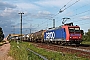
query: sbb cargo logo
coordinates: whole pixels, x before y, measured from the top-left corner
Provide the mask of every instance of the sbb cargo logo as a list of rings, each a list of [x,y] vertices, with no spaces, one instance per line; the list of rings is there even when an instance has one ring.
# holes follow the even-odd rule
[[[46,35],[46,39],[54,39],[55,37],[55,33],[53,32],[47,32]]]

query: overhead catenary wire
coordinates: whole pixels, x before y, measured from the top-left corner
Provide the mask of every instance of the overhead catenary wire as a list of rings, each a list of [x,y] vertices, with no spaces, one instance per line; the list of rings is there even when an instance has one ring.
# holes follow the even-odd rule
[[[75,17],[76,16],[87,12],[90,11],[90,10],[86,10],[86,11],[81,12],[77,14],[70,16],[71,17]]]
[[[80,7],[73,10],[73,11],[77,11],[82,8],[84,8],[84,7],[89,5],[90,3],[88,3]],[[70,12],[67,13],[63,15],[66,15],[70,13]],[[77,13],[76,12],[76,14],[77,14]]]
[[[81,0],[77,0],[77,1],[65,8],[65,9],[59,11],[62,12],[75,4]]]
[[[42,25],[41,23],[39,27],[36,28],[41,28],[41,30],[45,28],[43,26],[49,27],[47,26],[51,24],[47,24],[49,23],[46,21],[42,23]]]
[[[34,31],[39,31],[45,29],[43,27],[44,26],[44,24],[36,24],[33,26],[32,27],[35,27]],[[46,25],[45,25],[46,26]],[[43,29],[42,29],[43,28]]]
[[[60,10],[62,10],[64,7],[64,11],[65,10],[70,7],[72,6],[79,1],[81,0],[79,0],[67,7],[66,6],[73,0],[71,0],[63,6]],[[60,11],[52,17],[51,16],[49,20],[52,19],[60,13]],[[41,23],[40,25],[42,26]],[[66,8],[65,9],[65,7],[66,7]],[[46,22],[47,22],[47,21],[46,20]]]
[[[90,11],[90,10],[85,10],[87,11],[83,11],[74,15],[73,15],[69,17],[74,17],[85,13]],[[77,10],[84,7],[88,5],[87,3],[86,5],[83,5],[82,7],[75,9]],[[74,4],[78,2],[79,1],[81,0],[79,0],[74,3]],[[83,25],[82,23],[81,25]],[[72,5],[73,5],[73,4],[72,3]],[[70,7],[70,6],[69,5],[69,7]],[[66,7],[66,9],[67,9],[67,8]],[[76,20],[76,22],[77,22],[77,21]]]
[[[81,17],[81,14],[87,13],[87,12],[90,12],[90,10],[86,10],[86,11],[81,12],[71,16],[70,15],[71,19],[76,19],[76,16],[80,15]],[[84,18],[86,19],[82,18],[82,19],[80,17],[79,20],[80,18],[81,20],[75,21],[72,22],[78,22],[82,20],[83,20],[84,21],[85,20],[89,20],[89,15],[88,17],[87,16],[87,14],[84,15],[82,16],[86,16],[87,18]],[[77,10],[86,6],[90,4],[89,3],[87,4],[82,6],[74,10]],[[90,14],[90,13],[88,13],[89,14]],[[73,17],[75,18],[72,18]],[[82,23],[82,25],[83,25],[83,24]]]
[[[67,7],[66,7],[68,3],[69,4],[72,0],[70,0],[69,2],[60,9],[59,13],[55,14],[52,18],[58,15],[59,13],[62,13],[65,10],[72,6],[81,0],[80,0],[75,1],[75,2]],[[65,9],[64,7],[66,7]],[[64,8],[64,9],[63,8]],[[63,10],[62,10],[63,9]]]
[[[82,18],[85,16],[88,16],[86,15],[89,14],[90,14],[90,13],[87,13],[87,14],[81,16],[83,16],[83,17],[79,17],[78,19],[81,19],[77,21],[73,21],[73,22],[77,22],[83,20],[88,20],[86,18]],[[75,18],[71,18],[73,19],[77,18],[76,17]]]
[[[74,15],[69,17],[75,17],[73,16],[80,15],[82,12],[82,14],[89,11],[89,10],[85,11],[84,11],[77,14],[77,13]],[[90,3],[88,3],[84,5],[74,10],[74,11],[82,8],[90,4]],[[68,14],[67,12],[65,15]],[[69,11],[69,13],[70,13],[70,12]]]
[[[69,4],[72,0],[70,0],[68,3],[61,8],[58,14],[63,11],[60,11]]]
[[[70,5],[69,7],[65,8],[72,0],[69,1],[68,3],[65,4],[60,10],[62,10],[64,7],[66,11],[66,9],[72,6],[72,5],[74,5],[74,4]],[[51,17],[51,16],[49,20],[53,20],[54,17],[57,16],[59,13],[62,13],[60,11],[58,13]],[[74,3],[78,2],[79,0]],[[63,11],[62,12],[63,12]]]
[[[62,10],[64,8],[73,0],[71,0],[62,7],[61,8],[60,10]],[[54,16],[49,19],[51,19],[58,15],[60,13],[62,13],[60,11],[59,12],[54,15]]]
[[[72,0],[70,0],[67,4],[63,6],[60,10],[67,6]]]
[[[68,9],[69,7],[73,6],[75,4],[81,0],[78,0],[72,4],[67,7],[66,7],[68,3],[69,4],[72,0],[69,1],[66,5],[63,6],[63,7],[60,9],[65,8],[64,10]],[[58,15],[59,13],[55,14],[53,17],[50,18],[53,18]],[[73,16],[79,15],[77,14]],[[42,24],[40,24],[42,26]],[[65,7],[66,7],[66,8]],[[80,14],[80,13],[79,13]],[[47,21],[46,21],[47,22]],[[39,26],[40,27],[40,26]]]
[[[90,11],[90,9],[85,11],[84,11],[74,15],[73,15],[69,17],[74,17],[85,13]],[[74,18],[73,18],[71,19],[76,19]],[[61,20],[62,20],[62,19],[61,18]],[[57,20],[57,22],[58,22],[58,21]],[[77,21],[76,20],[76,22],[77,22]]]
[[[86,22],[88,23],[82,23],[79,25],[84,25],[87,24],[85,25],[90,24],[90,22]]]

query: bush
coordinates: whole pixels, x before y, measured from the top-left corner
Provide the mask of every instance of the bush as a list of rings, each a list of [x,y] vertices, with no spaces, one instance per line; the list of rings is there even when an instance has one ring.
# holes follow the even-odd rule
[[[87,30],[89,31],[85,33],[85,36],[84,34],[82,39],[85,41],[90,41],[90,29]]]
[[[4,36],[2,28],[0,26],[0,43],[4,38]]]

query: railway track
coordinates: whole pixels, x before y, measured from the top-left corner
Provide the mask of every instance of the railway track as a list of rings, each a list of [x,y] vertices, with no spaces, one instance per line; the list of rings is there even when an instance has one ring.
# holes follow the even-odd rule
[[[49,60],[47,58],[35,52],[28,48],[27,50],[31,52],[40,57],[44,60]]]
[[[85,48],[85,45],[80,45],[79,47],[71,46],[63,46],[50,44],[48,45],[49,44],[39,43],[34,43],[36,44],[33,43],[35,46],[46,49],[60,52],[67,53],[71,53],[76,55],[80,57],[83,57],[90,58],[90,46],[86,46]]]

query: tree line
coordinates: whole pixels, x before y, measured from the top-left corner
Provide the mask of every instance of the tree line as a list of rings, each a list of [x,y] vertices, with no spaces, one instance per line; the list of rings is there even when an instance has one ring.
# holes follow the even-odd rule
[[[88,29],[88,32],[85,32],[82,39],[84,41],[90,41],[90,29]]]
[[[2,28],[0,26],[0,43],[4,38],[4,36]]]

